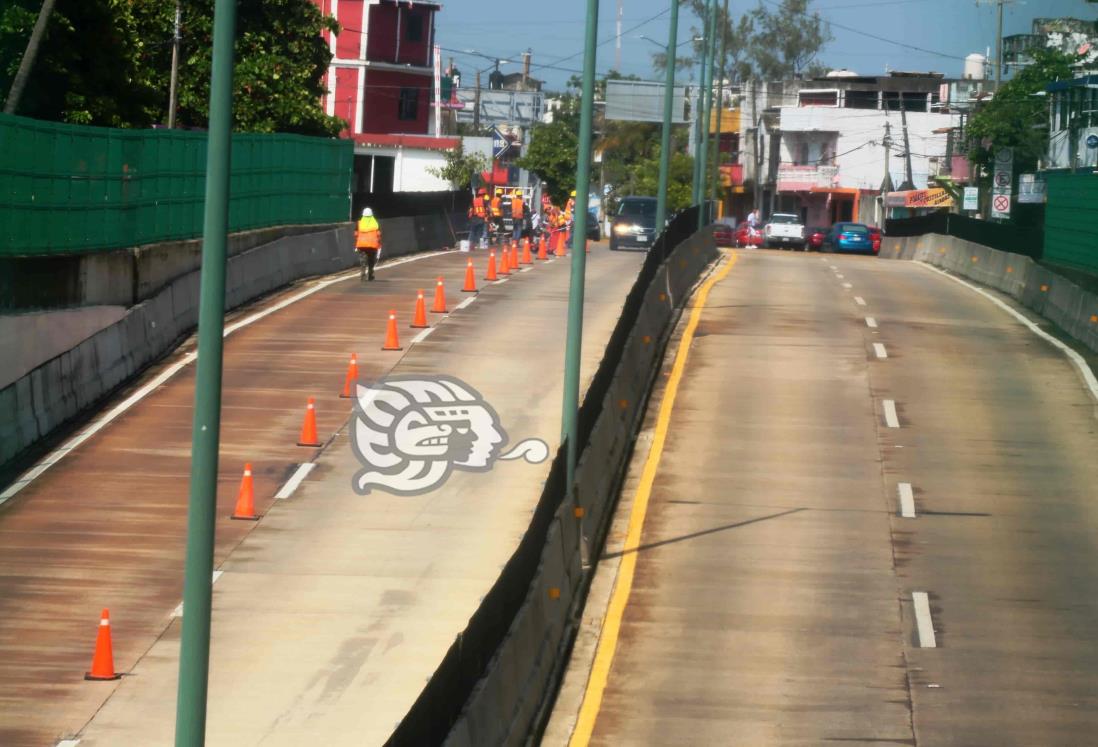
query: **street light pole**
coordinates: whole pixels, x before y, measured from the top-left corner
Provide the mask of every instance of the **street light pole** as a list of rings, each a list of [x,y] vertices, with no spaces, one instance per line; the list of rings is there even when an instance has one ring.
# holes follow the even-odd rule
[[[709,8],[715,0],[707,0],[706,11],[706,16],[704,20],[703,44],[698,91],[692,111],[694,118],[694,130],[695,134],[692,194],[692,202],[696,205],[700,205],[703,199],[701,175],[704,149],[703,144],[704,140],[703,129],[705,77],[707,64],[709,57],[710,35],[709,22]]]
[[[214,20],[205,206],[200,286],[200,300],[190,483],[179,677],[175,731],[175,747],[203,747],[205,739],[210,642],[212,579],[220,421],[222,361],[231,146],[233,57],[235,29],[236,0],[216,0]]]
[[[587,0],[587,10],[581,102],[576,184],[575,189],[577,198],[573,214],[572,259],[571,267],[563,395],[562,437],[566,444],[566,490],[572,492],[578,453],[577,444],[580,368],[585,278],[586,240],[588,213],[587,208],[591,169],[594,93],[599,0]]]
[[[710,123],[712,104],[712,86],[713,70],[715,62],[716,46],[714,38],[716,27],[716,0],[709,0],[708,7],[706,56],[707,60],[703,70],[703,100],[702,113],[703,117],[702,134],[698,147],[699,157],[699,198],[698,227],[699,231],[706,223],[707,211],[706,198],[706,181]]]
[[[723,85],[726,69],[728,14],[729,0],[724,0],[723,19],[721,26],[721,42],[719,58],[720,64],[717,70],[717,85],[716,110],[717,114],[716,131],[714,146],[710,192],[710,202],[715,201],[719,193],[720,175],[720,155],[723,118],[723,100],[724,90]]]
[[[666,49],[666,73],[661,142],[659,180],[657,193],[656,230],[661,234],[666,225],[668,184],[671,152],[671,129],[674,93],[676,55],[677,47],[679,0],[670,0],[671,10],[668,43]]]

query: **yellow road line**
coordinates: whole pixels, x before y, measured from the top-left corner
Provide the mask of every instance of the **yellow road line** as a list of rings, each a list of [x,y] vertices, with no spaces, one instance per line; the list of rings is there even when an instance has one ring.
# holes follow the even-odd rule
[[[603,624],[594,660],[581,707],[570,741],[570,747],[586,747],[590,741],[608,680],[624,612],[630,596],[635,570],[637,554],[652,488],[661,459],[675,401],[693,338],[712,287],[729,273],[737,260],[738,254],[733,252],[724,266],[702,284],[696,296],[689,319],[681,340],[658,414],[652,444],[644,464],[631,511],[625,543],[614,588]]]

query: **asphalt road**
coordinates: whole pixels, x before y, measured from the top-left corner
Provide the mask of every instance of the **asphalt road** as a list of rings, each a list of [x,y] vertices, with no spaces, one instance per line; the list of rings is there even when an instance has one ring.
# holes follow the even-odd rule
[[[449,253],[382,268],[375,283],[336,282],[235,332],[226,341],[218,509],[208,744],[380,744],[406,711],[513,549],[539,496],[547,464],[502,463],[489,475],[463,473],[425,497],[357,496],[349,487],[356,464],[345,440],[351,401],[338,398],[350,353],[357,352],[362,382],[393,371],[456,374],[480,390],[494,407],[514,440],[538,435],[555,451],[558,441],[569,260],[545,262],[498,285],[483,284],[484,258],[474,254],[482,291],[471,306],[457,310],[467,254]],[[49,745],[78,734],[82,745],[171,744],[177,667],[194,367],[189,364],[30,484],[0,511],[0,745]],[[597,244],[589,254],[584,381],[592,374],[643,256],[609,252]],[[409,328],[416,288],[426,289],[428,306],[437,276],[444,276],[451,314],[419,343]],[[118,682],[85,682],[102,607],[111,610],[115,667],[128,675]],[[230,521],[244,462],[253,465],[259,523]],[[316,396],[319,438],[333,441],[322,451],[296,446],[307,396]],[[397,309],[403,353],[380,351],[388,309]],[[311,280],[232,316],[238,321],[317,285]],[[317,465],[286,501],[273,498],[303,462]],[[190,341],[114,401],[131,394],[191,351]]]
[[[545,744],[563,743],[580,713],[571,744],[627,745],[1076,745],[1092,743],[1098,730],[1098,503],[1098,412],[1081,376],[1066,357],[986,299],[943,275],[909,262],[743,250],[729,273],[712,288],[686,359],[637,543],[623,542],[627,526],[638,521],[640,469],[651,454],[641,448],[600,573],[614,573],[632,553],[636,567],[622,614],[606,602],[625,595],[622,572],[606,589],[591,637],[605,644],[594,657],[579,643]],[[652,412],[640,443],[659,442],[659,422]],[[655,411],[668,396],[666,379],[649,408]]]

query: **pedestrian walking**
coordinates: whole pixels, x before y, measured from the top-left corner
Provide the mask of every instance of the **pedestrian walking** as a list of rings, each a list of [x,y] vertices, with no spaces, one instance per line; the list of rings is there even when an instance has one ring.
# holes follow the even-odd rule
[[[488,215],[488,209],[485,189],[479,188],[468,211],[469,227],[469,239],[470,249],[475,249],[486,236],[486,222]]]
[[[356,245],[361,270],[360,277],[361,282],[374,280],[374,269],[378,258],[381,252],[381,244],[382,236],[379,224],[370,208],[365,208],[358,222],[355,233]]]

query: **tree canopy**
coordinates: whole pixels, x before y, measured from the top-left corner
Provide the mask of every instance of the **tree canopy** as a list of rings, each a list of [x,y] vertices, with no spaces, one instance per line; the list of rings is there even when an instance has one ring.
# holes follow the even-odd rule
[[[77,123],[122,127],[147,127],[167,120],[174,12],[174,3],[163,0],[58,0],[18,112],[31,117]],[[339,30],[335,20],[322,14],[312,0],[238,0],[234,84],[234,129],[241,131],[336,135],[346,124],[325,114],[320,104],[330,52],[321,35],[323,29]],[[214,0],[180,0],[182,14],[177,113],[177,126],[203,128],[207,125]],[[0,14],[0,86],[6,95],[37,14],[38,0],[12,0]]]

